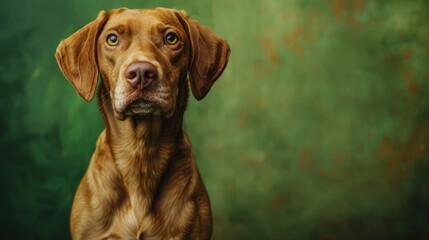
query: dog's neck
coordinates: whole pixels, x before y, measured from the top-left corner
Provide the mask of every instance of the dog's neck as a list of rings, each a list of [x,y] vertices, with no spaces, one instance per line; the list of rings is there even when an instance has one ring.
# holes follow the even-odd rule
[[[122,176],[125,186],[129,191],[136,192],[141,192],[145,195],[146,201],[150,201],[155,197],[156,191],[168,166],[176,163],[172,162],[181,158],[176,155],[182,151],[178,151],[187,141],[182,129],[183,113],[187,104],[184,102],[180,108],[175,110],[172,117],[168,118],[161,116],[134,116],[128,117],[124,120],[117,119],[114,115],[110,99],[107,98],[108,94],[106,90],[100,87],[99,92],[99,105],[101,109],[106,126],[106,141],[110,147],[111,152],[117,167]],[[177,97],[187,98],[187,92],[182,96]],[[132,190],[138,187],[139,191]]]

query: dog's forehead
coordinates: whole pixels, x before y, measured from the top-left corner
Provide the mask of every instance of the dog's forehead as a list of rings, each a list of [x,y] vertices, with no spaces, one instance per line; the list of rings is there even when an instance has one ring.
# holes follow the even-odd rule
[[[180,23],[177,18],[174,14],[174,10],[170,9],[162,8],[158,8],[154,9],[120,9],[112,10],[109,14],[109,19],[106,24],[106,27],[118,25],[123,25],[131,27],[164,25],[171,25],[175,26],[180,25]]]

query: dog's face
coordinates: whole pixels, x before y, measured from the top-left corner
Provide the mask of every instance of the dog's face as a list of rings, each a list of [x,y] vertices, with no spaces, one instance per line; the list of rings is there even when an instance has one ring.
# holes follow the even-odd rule
[[[184,12],[165,8],[133,10],[123,8],[107,12],[101,12],[95,20],[61,42],[57,49],[56,57],[59,65],[64,74],[71,82],[81,96],[88,102],[93,98],[99,73],[102,79],[102,83],[109,94],[114,115],[121,120],[133,115],[162,115],[166,117],[172,116],[176,107],[176,99],[180,90],[186,91],[185,84],[188,73],[194,96],[198,99],[203,98],[226,66],[230,52],[228,44],[214,33],[197,22],[189,18]]]
[[[189,50],[189,42],[185,30],[177,17],[170,11],[146,10],[121,10],[116,14],[112,14],[99,36],[97,46],[99,69],[104,83],[109,91],[114,111],[116,116],[138,114],[164,114],[170,117],[174,110],[176,97],[178,92],[178,80],[187,73]]]

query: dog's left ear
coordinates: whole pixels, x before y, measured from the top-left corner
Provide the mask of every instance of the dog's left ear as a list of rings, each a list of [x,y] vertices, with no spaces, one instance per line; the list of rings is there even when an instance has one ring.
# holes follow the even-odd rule
[[[94,95],[96,89],[99,71],[98,70],[96,55],[97,57],[96,47],[98,36],[107,20],[107,12],[101,11],[96,19],[85,26],[70,36],[66,39],[62,40],[56,50],[55,56],[58,64],[65,77],[70,81],[80,96],[87,102],[91,101]]]
[[[184,27],[187,33],[189,39],[190,47],[189,76],[191,87],[194,96],[198,101],[205,97],[214,83],[220,76],[227,65],[231,50],[227,42],[209,29],[198,22],[192,19],[183,11],[176,11],[176,16]]]

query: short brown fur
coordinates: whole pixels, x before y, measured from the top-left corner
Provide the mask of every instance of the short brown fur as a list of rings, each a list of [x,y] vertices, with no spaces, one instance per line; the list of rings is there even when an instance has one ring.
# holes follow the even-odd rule
[[[212,228],[211,210],[208,195],[200,176],[191,151],[191,145],[182,128],[183,114],[186,108],[188,96],[188,74],[193,94],[198,100],[203,98],[227,65],[230,50],[227,42],[202,25],[188,17],[185,12],[162,8],[146,10],[131,10],[123,8],[107,12],[102,11],[96,19],[60,43],[57,49],[56,56],[60,68],[82,98],[89,102],[94,96],[99,74],[102,80],[98,89],[98,102],[106,127],[98,139],[95,150],[88,168],[77,190],[72,209],[70,223],[72,239],[210,239]],[[160,78],[147,89],[130,87],[123,75],[129,65],[136,62],[148,62],[157,68]],[[138,100],[150,104],[150,111],[158,111],[162,114],[129,114],[129,106]],[[164,39],[165,31],[173,31],[180,40],[176,45],[166,45]],[[113,31],[119,38],[119,44],[113,47],[106,45],[106,39]]]

